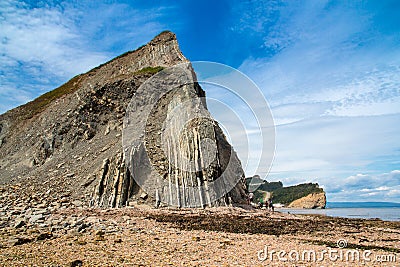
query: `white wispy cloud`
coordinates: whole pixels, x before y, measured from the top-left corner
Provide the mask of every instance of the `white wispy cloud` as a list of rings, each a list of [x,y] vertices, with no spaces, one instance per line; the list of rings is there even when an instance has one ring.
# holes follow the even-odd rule
[[[400,52],[396,43],[393,39],[374,31],[370,13],[340,5],[332,5],[328,2],[309,2],[301,3],[289,2],[281,7],[279,20],[271,27],[265,29],[265,42],[277,42],[276,47],[282,42],[288,43],[278,53],[271,53],[268,57],[254,59],[250,58],[240,67],[262,86],[273,105],[282,103],[319,101],[342,100],[348,98],[361,97],[365,94],[376,92],[375,96],[387,98],[391,96],[387,90],[390,89],[393,94],[399,94],[399,62]],[[272,38],[276,33],[282,35],[283,42],[276,38]],[[289,42],[283,40],[290,39]],[[385,95],[381,95],[385,90]]]
[[[398,198],[400,190],[400,170],[392,170],[394,171],[374,175],[366,174],[358,174],[347,177],[341,181],[341,185],[331,185],[326,189],[330,195],[331,201],[340,201],[348,199],[348,194],[352,194],[353,201],[371,201],[371,199],[378,201],[389,201],[398,202]]]
[[[373,174],[358,173],[358,174],[348,176],[344,175],[339,179],[337,175],[317,177],[310,177],[307,179],[296,177],[291,177],[284,180],[284,185],[293,185],[301,183],[310,182],[319,183],[319,186],[323,188],[327,194],[327,198],[329,202],[342,201],[376,201],[399,202],[400,182],[400,170],[394,170],[389,172]]]
[[[1,36],[2,42],[1,47],[1,51],[10,61],[28,63],[32,66],[42,67],[46,71],[51,71],[54,75],[61,76],[69,76],[85,70],[88,66],[97,64],[100,61],[106,59],[103,54],[86,50],[83,44],[84,40],[75,25],[74,18],[66,16],[66,11],[58,7],[30,8],[23,4],[16,5],[14,1],[3,1],[1,8],[2,17],[1,26]],[[76,63],[79,57],[81,64]]]
[[[314,119],[306,120],[277,127],[277,143],[276,160],[274,170],[277,172],[294,171],[309,171],[315,170],[334,172],[348,170],[359,170],[376,161],[376,157],[381,156],[393,157],[395,159],[399,156],[398,135],[399,130],[397,123],[399,119],[399,115],[386,115],[384,116],[342,117],[321,117]],[[329,168],[315,165],[313,169],[308,168],[290,167],[291,162],[304,162],[307,158],[313,161],[320,160],[329,163]]]
[[[340,5],[329,2],[320,2],[311,1],[302,3],[286,2],[278,6],[276,23],[257,30],[265,32],[264,47],[269,54],[262,58],[248,58],[239,69],[254,79],[266,96],[271,106],[277,129],[276,154],[269,180],[281,180],[287,184],[311,181],[323,183],[328,190],[345,190],[335,195],[336,199],[350,198],[353,189],[348,188],[347,180],[354,180],[355,185],[363,185],[366,181],[360,177],[351,175],[355,173],[371,172],[378,173],[387,172],[398,166],[400,143],[398,139],[400,131],[400,50],[392,35],[379,32],[375,24],[376,11],[365,9],[357,5]],[[376,198],[392,195],[392,200],[396,198],[395,193],[398,188],[382,190],[383,184],[369,188]],[[245,16],[240,22],[252,25],[252,21]],[[400,182],[395,179],[393,185],[398,186]],[[388,175],[386,181],[395,178]],[[266,7],[261,5],[257,7],[261,10]]]
[[[124,4],[101,2],[92,3],[88,2],[61,2],[55,5],[38,3],[34,8],[26,3],[9,0],[0,2],[0,12],[1,16],[0,25],[0,59],[2,63],[0,67],[0,113],[18,105],[56,87],[74,76],[90,69],[121,53],[131,50],[148,41],[163,29],[162,25],[151,20],[163,13],[163,8],[158,8],[137,10]],[[119,36],[124,38],[115,38]]]

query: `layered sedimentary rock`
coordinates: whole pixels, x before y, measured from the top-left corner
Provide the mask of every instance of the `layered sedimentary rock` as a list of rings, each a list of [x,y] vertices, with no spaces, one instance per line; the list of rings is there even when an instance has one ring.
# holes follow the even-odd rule
[[[130,172],[135,179],[156,201],[179,207],[187,207],[223,205],[240,202],[246,194],[244,186],[234,188],[238,183],[243,185],[244,177],[240,162],[218,125],[212,118],[207,110],[205,98],[205,93],[196,82],[196,77],[189,63],[184,63],[168,69],[154,76],[139,88],[128,108],[124,129],[124,146]],[[145,102],[144,99],[153,99]]]
[[[313,193],[301,198],[294,201],[288,205],[289,208],[293,208],[314,209],[324,209],[326,205],[326,196],[324,192],[320,192],[322,193]]]
[[[35,193],[40,194],[46,192],[51,197],[66,196],[72,199],[77,199],[96,207],[121,207],[133,202],[145,202],[154,205],[158,197],[168,205],[180,206],[217,205],[242,202],[245,198],[245,190],[240,162],[215,121],[208,114],[204,99],[204,92],[195,81],[190,65],[179,49],[175,35],[170,32],[163,32],[146,45],[134,51],[126,53],[84,74],[78,75],[62,86],[25,105],[12,110],[0,116],[0,183],[5,185],[16,184],[24,184],[21,190],[28,194]],[[142,84],[160,70],[182,63],[186,64],[185,78],[188,83],[165,95],[151,88],[143,90]],[[144,130],[148,134],[135,136],[131,139],[136,152],[130,153],[122,149],[122,134],[126,112],[131,113],[128,118],[137,118],[136,128]],[[207,184],[216,181],[223,174],[232,184],[224,188],[231,188],[225,198],[207,201],[207,194],[214,194],[207,189]],[[165,128],[165,121],[169,121],[168,112],[185,102],[192,103],[183,107],[182,117],[188,122],[184,129]],[[153,181],[154,173],[158,173],[169,186],[164,190],[153,191],[136,180]],[[178,166],[184,157],[200,164],[200,168],[187,170],[182,166]],[[192,183],[198,194],[190,200],[186,190]],[[198,111],[206,116],[192,120],[190,116]],[[170,144],[170,154],[166,148],[159,150],[164,144]],[[166,133],[162,142],[158,135],[159,131]],[[175,194],[169,192],[170,185],[175,184]],[[149,106],[149,116],[145,117],[142,112]],[[206,164],[200,162],[208,157],[212,160]],[[136,106],[129,105],[132,99],[137,100]],[[203,140],[207,140],[209,145],[205,150]],[[154,95],[160,96],[160,101],[154,101]],[[228,168],[228,161],[234,164]],[[200,190],[203,198],[200,202]],[[145,154],[149,162],[143,158]]]

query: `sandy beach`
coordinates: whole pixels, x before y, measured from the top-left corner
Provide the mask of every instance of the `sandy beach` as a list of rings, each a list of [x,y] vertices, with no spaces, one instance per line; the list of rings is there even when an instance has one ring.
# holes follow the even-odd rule
[[[366,220],[334,218],[324,216],[296,215],[233,207],[198,209],[154,209],[144,206],[130,208],[102,210],[74,207],[54,209],[42,223],[29,223],[19,226],[15,224],[3,227],[0,231],[0,265],[5,266],[400,266],[400,222],[388,222],[377,220]]]

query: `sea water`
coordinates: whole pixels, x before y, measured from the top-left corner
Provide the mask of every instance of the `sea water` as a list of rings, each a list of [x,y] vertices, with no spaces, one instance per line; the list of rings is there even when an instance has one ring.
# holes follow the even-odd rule
[[[332,202],[327,204],[326,209],[302,209],[280,208],[276,210],[287,213],[296,214],[316,214],[329,216],[336,217],[355,218],[368,219],[373,219],[377,218],[386,221],[400,221],[400,203],[375,202]]]

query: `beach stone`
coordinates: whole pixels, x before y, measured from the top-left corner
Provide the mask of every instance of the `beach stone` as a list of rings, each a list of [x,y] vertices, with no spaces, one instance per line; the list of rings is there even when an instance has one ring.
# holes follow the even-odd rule
[[[42,203],[38,205],[37,208],[41,209],[45,209],[47,206],[47,204],[46,203]]]
[[[77,231],[79,232],[83,232],[87,230],[86,229],[90,227],[90,224],[83,223],[81,224],[77,227]]]
[[[31,215],[29,219],[30,224],[31,223],[35,223],[44,219],[44,215],[42,214],[33,214],[35,215]]]
[[[88,223],[92,224],[100,222],[100,219],[94,216],[90,216],[88,217],[84,220]]]
[[[83,206],[83,205],[82,201],[76,200],[71,202],[74,206],[78,207]]]
[[[13,238],[9,239],[8,243],[12,246],[16,246],[21,245],[32,242],[32,239],[24,237],[15,237],[17,238]]]
[[[47,208],[37,208],[33,213],[36,215],[42,214],[46,214],[50,212],[49,211]]]
[[[95,232],[95,241],[105,241],[105,236],[104,238],[105,232],[101,230],[99,230]]]
[[[18,215],[22,212],[19,210],[13,210],[8,214],[13,215]]]
[[[49,239],[53,237],[53,234],[50,232],[46,232],[44,233],[40,233],[36,238],[37,242],[38,241]]]
[[[72,267],[78,267],[83,266],[83,262],[80,260],[75,260],[71,262],[70,262],[69,266]]]
[[[25,225],[26,225],[26,223],[24,219],[20,218],[21,219],[18,219],[15,221],[14,228],[18,229],[19,228],[20,228]]]

